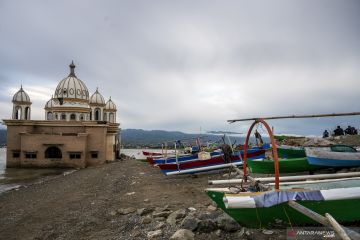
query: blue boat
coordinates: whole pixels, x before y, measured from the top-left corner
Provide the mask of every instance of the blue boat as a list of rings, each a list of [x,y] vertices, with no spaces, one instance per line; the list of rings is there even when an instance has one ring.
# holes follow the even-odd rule
[[[336,145],[329,147],[317,147],[305,148],[307,159],[310,165],[314,165],[330,167],[356,167],[360,166],[360,153],[356,149],[349,146],[341,145]]]

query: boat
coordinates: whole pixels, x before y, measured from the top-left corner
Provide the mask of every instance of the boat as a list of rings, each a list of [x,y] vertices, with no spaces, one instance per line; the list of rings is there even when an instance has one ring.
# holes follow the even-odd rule
[[[144,156],[162,156],[162,153],[153,152],[143,151],[142,152]]]
[[[225,168],[230,167],[232,164],[237,165],[242,165],[242,160],[239,152],[231,155],[229,160],[226,161],[223,153],[220,155],[212,156],[208,153],[204,154],[204,152],[200,152],[198,158],[194,160],[179,162],[175,163],[163,164],[158,165],[162,172],[166,175],[186,174],[193,173],[208,171]],[[260,151],[256,152],[257,155]]]
[[[312,171],[323,168],[320,166],[310,165],[306,157],[302,157],[298,158],[278,159],[279,169],[281,173],[292,173],[299,172]],[[275,170],[274,169],[274,163],[273,159],[269,159],[263,158],[265,159],[258,159],[251,161],[247,161],[247,165],[252,173],[254,173],[273,174]]]
[[[306,153],[309,164],[313,165],[331,167],[356,167],[360,166],[360,153],[354,148],[349,146],[343,145],[335,145],[328,147],[313,147],[305,148]]]
[[[198,159],[198,153],[194,154],[190,154],[177,156],[178,157],[173,156],[166,158],[153,158],[154,164],[160,165],[161,164],[167,164],[179,162],[189,161],[193,161]],[[212,156],[217,156],[221,155],[221,152],[220,151],[216,151],[209,153],[211,157]]]
[[[197,154],[177,156],[179,157],[172,156],[167,158],[161,158],[153,159],[154,163],[159,165],[160,164],[167,164],[179,162],[190,161],[198,160],[198,153],[195,153]],[[267,149],[268,148],[257,147],[253,147],[247,150],[248,154],[248,160],[252,160],[262,158],[266,157],[265,156],[265,149]],[[212,157],[219,156],[222,154],[221,150],[215,150],[217,151],[210,152],[210,156]],[[244,152],[245,151],[241,150],[237,152],[243,155],[240,157],[244,157]]]
[[[207,194],[217,205],[220,208],[237,221],[242,226],[253,228],[262,228],[266,227],[270,228],[276,223],[281,222],[291,226],[300,226],[310,224],[319,224],[288,205],[288,201],[295,201],[305,207],[322,215],[329,213],[339,222],[354,222],[360,220],[360,215],[353,209],[358,209],[360,205],[360,187],[349,187],[351,188],[338,188],[318,190],[300,189],[292,189],[261,192],[247,192],[234,194],[230,194],[219,191],[208,190]],[[357,186],[360,184],[360,180],[357,180]]]
[[[279,158],[299,158],[306,157],[306,156],[305,152],[304,147],[292,146],[284,145],[280,145],[282,146],[277,146],[277,151]]]

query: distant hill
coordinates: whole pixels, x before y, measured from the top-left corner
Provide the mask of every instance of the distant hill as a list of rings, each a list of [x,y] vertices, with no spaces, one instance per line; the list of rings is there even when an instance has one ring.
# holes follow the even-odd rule
[[[210,142],[214,142],[221,141],[222,135],[206,134],[198,135],[200,134],[189,134],[177,131],[152,130],[132,129],[122,129],[121,135],[122,139],[122,144],[126,147],[130,147],[145,146],[152,147],[161,146],[161,143],[168,141],[172,141],[188,139],[194,139],[201,136],[201,143]],[[6,129],[0,129],[0,146],[6,145]],[[232,142],[236,141],[237,144],[244,143],[244,137],[230,137]],[[183,142],[188,142],[194,144],[196,140],[188,140]]]
[[[147,146],[152,147],[161,146],[161,143],[168,141],[172,141],[188,139],[194,138],[201,137],[201,142],[204,143],[209,141],[212,142],[216,142],[221,140],[222,135],[204,134],[189,134],[177,131],[152,130],[132,129],[123,129],[121,133],[122,140],[122,144],[126,147],[143,146]],[[236,140],[237,144],[244,142],[244,138],[240,137],[230,137],[231,141],[233,142]],[[195,143],[195,140],[189,140],[185,142]]]

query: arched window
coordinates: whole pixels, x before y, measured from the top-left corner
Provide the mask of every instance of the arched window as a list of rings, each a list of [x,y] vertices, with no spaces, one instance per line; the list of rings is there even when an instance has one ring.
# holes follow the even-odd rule
[[[48,112],[47,115],[47,120],[53,120],[53,113],[52,112]]]
[[[114,115],[115,114],[111,113],[109,115],[109,121],[110,123],[114,123]]]
[[[76,120],[76,115],[75,114],[71,114],[70,116],[70,120]]]
[[[30,109],[31,108],[27,107],[25,109],[25,120],[29,120],[30,118]]]
[[[55,114],[55,120],[58,120],[58,114]]]
[[[15,110],[15,119],[20,119],[21,117],[21,108],[20,107],[16,107]]]
[[[66,120],[66,114],[62,113],[64,114],[61,114],[61,120]]]
[[[48,147],[45,152],[45,158],[62,158],[62,154],[61,150],[57,147],[53,146],[49,147]]]
[[[95,120],[98,121],[100,120],[100,110],[101,109],[97,108],[95,110]]]
[[[80,116],[80,120],[83,121],[84,119],[84,114],[81,114]]]

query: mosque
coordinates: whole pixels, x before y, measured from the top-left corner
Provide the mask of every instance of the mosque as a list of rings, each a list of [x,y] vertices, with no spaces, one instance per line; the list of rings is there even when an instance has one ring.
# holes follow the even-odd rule
[[[120,142],[120,125],[117,121],[117,108],[111,98],[106,102],[98,89],[90,96],[88,89],[84,83],[75,74],[75,66],[73,62],[70,65],[70,74],[65,78],[59,82],[54,94],[51,98],[45,105],[45,120],[31,120],[31,101],[29,96],[25,91],[22,86],[19,91],[15,93],[12,100],[13,106],[12,119],[2,120],[7,127],[7,156],[6,167],[66,167],[83,168],[89,166],[101,164],[108,161],[113,161],[119,156]]]

